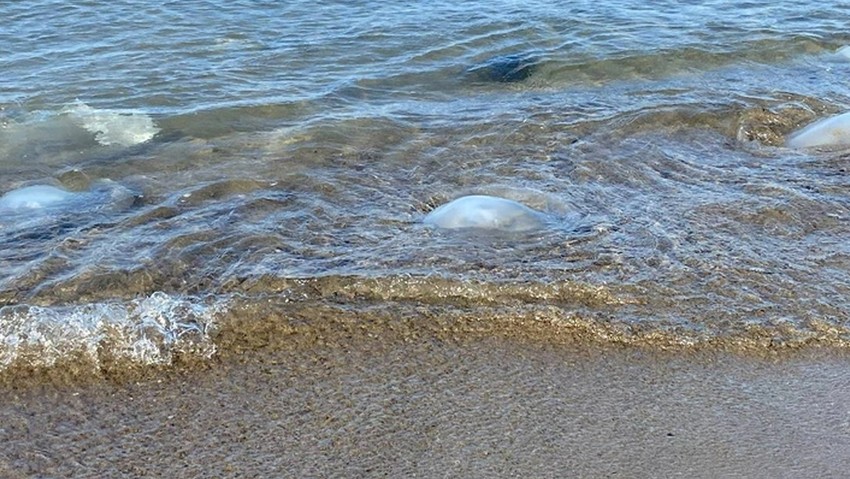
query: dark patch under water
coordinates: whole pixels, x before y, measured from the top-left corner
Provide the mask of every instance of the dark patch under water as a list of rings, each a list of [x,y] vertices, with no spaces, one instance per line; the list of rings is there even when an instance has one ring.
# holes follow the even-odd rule
[[[504,83],[510,83],[521,82],[531,77],[536,70],[540,62],[538,58],[528,54],[516,54],[514,55],[498,56],[485,61],[482,65],[478,65],[470,68],[468,72],[474,81],[486,81]]]

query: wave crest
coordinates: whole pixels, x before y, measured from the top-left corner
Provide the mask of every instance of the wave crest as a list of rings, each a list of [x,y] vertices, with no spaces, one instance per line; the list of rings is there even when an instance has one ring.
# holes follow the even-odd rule
[[[171,365],[179,354],[202,359],[211,357],[217,350],[210,336],[216,317],[225,307],[223,301],[209,302],[193,298],[181,298],[157,292],[147,297],[136,299],[126,303],[95,303],[62,307],[12,306],[0,309],[0,371],[16,367],[40,369],[55,367],[67,361],[83,362],[97,369],[107,368],[109,361],[142,366]]]

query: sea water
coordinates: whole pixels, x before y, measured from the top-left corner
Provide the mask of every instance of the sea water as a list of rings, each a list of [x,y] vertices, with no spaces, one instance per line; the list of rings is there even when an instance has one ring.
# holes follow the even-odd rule
[[[224,346],[219,339],[237,330],[249,336],[252,323],[298,321],[302,327],[324,328],[329,318],[416,317],[424,330],[436,320],[524,326],[515,318],[530,318],[558,334],[659,347],[717,345],[767,349],[850,344],[850,186],[846,148],[792,149],[785,143],[793,132],[815,121],[850,110],[849,9],[842,1],[799,4],[606,0],[590,2],[308,2],[194,1],[158,3],[33,1],[0,3],[0,194],[43,184],[82,195],[107,182],[112,193],[89,196],[90,203],[54,204],[38,218],[3,213],[0,223],[0,370],[48,368],[79,361],[84,369],[172,364],[176,357],[210,358]],[[422,222],[430,210],[468,195],[489,195],[519,203],[547,218],[539,229],[486,235],[432,228]]]

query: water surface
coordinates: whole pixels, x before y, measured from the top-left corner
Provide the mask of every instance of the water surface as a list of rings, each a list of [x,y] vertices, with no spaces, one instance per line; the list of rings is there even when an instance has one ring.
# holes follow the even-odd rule
[[[376,325],[386,318],[408,318],[424,330],[450,325],[461,333],[485,325],[509,332],[542,325],[556,335],[663,347],[741,347],[761,350],[819,345],[848,346],[850,255],[845,239],[850,228],[846,149],[796,150],[785,147],[785,138],[800,126],[850,108],[850,60],[835,52],[849,43],[850,10],[841,1],[802,5],[655,2],[651,7],[635,1],[418,3],[400,2],[173,2],[156,4],[37,1],[0,5],[5,24],[0,40],[0,194],[29,185],[49,185],[89,196],[87,205],[0,217],[0,369],[79,364],[96,370],[117,365],[170,364],[183,357],[207,358],[225,346],[219,338],[242,331],[250,344],[251,325],[270,324],[311,329],[353,321]],[[519,202],[547,216],[545,229],[510,234],[436,230],[421,221],[430,210],[468,194],[496,195]]]

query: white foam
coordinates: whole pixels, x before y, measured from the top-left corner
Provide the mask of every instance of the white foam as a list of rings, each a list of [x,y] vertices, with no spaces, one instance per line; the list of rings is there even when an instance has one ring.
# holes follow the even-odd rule
[[[103,145],[131,146],[145,142],[153,138],[160,130],[149,116],[136,112],[124,112],[113,110],[93,108],[78,100],[76,103],[65,108],[63,112],[69,115],[74,123],[94,134],[97,141]]]
[[[217,315],[224,310],[226,303],[222,301],[210,304],[194,298],[181,298],[158,292],[146,298],[137,299],[127,303],[97,303],[65,307],[0,307],[0,371],[21,362],[33,367],[50,367],[70,358],[83,357],[96,366],[100,364],[104,354],[140,365],[171,365],[175,351],[205,358],[211,357],[217,351],[209,333]]]

